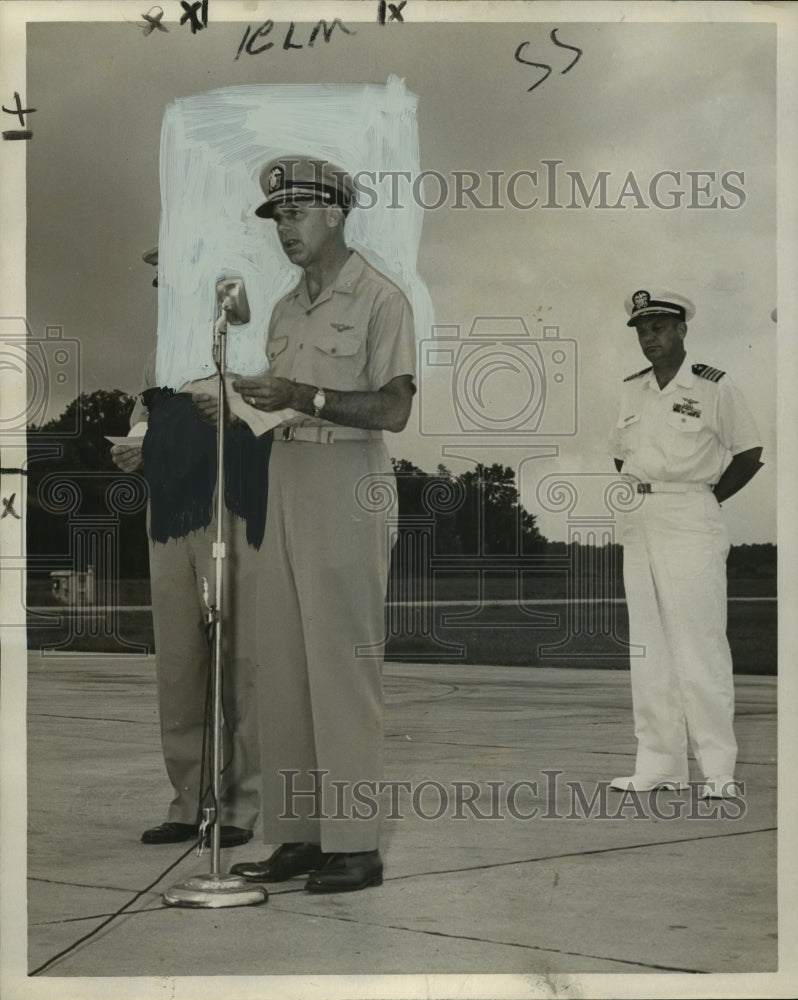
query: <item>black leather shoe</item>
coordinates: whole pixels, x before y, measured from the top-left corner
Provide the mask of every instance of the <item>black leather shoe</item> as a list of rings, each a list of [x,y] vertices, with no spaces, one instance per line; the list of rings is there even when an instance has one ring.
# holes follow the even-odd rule
[[[174,822],[165,822],[159,826],[146,830],[140,839],[146,844],[162,844],[175,843],[198,838],[198,826]],[[251,830],[230,826],[220,826],[220,847],[231,847],[245,844],[252,839],[253,834]],[[206,835],[206,843],[210,846],[211,838],[211,832],[209,828]]]
[[[220,847],[228,847],[239,846],[245,844],[251,840],[253,836],[252,830],[230,826],[221,825],[220,830]],[[210,844],[211,834],[209,829],[208,836],[208,841]]]
[[[160,844],[177,843],[198,837],[198,825],[193,825],[167,821],[157,826],[144,831],[141,837],[142,844]]]
[[[230,872],[255,882],[280,882],[315,870],[323,865],[328,855],[323,854],[319,845],[301,842],[299,843],[286,843],[277,848],[269,858],[260,862],[242,862],[231,867]]]
[[[356,891],[368,887],[381,885],[383,881],[383,864],[378,850],[368,852],[331,854],[323,867],[311,873],[305,884],[305,889],[310,892],[321,893]]]

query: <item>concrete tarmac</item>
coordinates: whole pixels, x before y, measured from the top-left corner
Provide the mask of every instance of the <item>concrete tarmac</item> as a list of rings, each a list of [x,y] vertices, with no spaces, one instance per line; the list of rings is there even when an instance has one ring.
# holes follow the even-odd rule
[[[776,677],[736,676],[740,794],[726,802],[698,800],[698,772],[689,791],[631,796],[607,789],[609,778],[633,773],[635,748],[628,672],[622,671],[386,663],[388,789],[383,793],[385,884],[356,893],[316,896],[304,892],[302,878],[269,887],[269,901],[261,906],[200,910],[165,906],[161,893],[192,874],[210,871],[210,854],[191,853],[153,884],[191,845],[144,846],[141,831],[163,820],[170,795],[159,744],[153,657],[30,653],[28,681],[28,972],[37,970],[141,893],[122,916],[36,974],[41,977],[365,976],[423,974],[517,975],[528,983],[554,984],[590,974],[767,973],[777,969],[776,776]],[[269,855],[257,832],[249,845],[221,851],[222,866]],[[530,995],[561,995],[553,985]]]

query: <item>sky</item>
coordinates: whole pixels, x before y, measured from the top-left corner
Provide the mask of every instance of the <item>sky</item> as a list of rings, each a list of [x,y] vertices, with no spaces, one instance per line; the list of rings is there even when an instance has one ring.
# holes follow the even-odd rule
[[[548,538],[568,538],[567,513],[540,509],[537,493],[543,478],[611,473],[605,440],[616,418],[619,381],[646,364],[626,323],[623,299],[637,288],[661,286],[679,291],[697,304],[686,342],[693,358],[728,371],[742,386],[763,436],[765,467],[745,492],[726,506],[732,542],[776,541],[776,339],[776,36],[773,24],[560,22],[379,24],[351,19],[309,48],[311,23],[296,23],[287,48],[288,16],[236,57],[248,25],[252,34],[268,15],[263,5],[245,21],[223,22],[226,13],[243,5],[210,1],[208,27],[192,35],[187,25],[144,36],[136,6],[116,5],[112,23],[28,24],[26,93],[35,138],[27,145],[27,319],[36,337],[52,325],[77,344],[81,361],[51,393],[48,418],[75,394],[72,388],[137,390],[144,360],[155,343],[157,300],[141,253],[157,241],[161,204],[158,165],[162,120],[175,99],[243,84],[383,84],[394,73],[416,97],[421,169],[442,175],[446,198],[425,211],[416,268],[431,297],[437,334],[447,334],[450,363],[420,367],[417,406],[406,431],[389,439],[390,452],[432,472],[440,461],[458,473],[477,461],[500,461],[517,469],[523,500]],[[526,385],[548,393],[537,430],[519,408]],[[605,208],[571,196],[574,174],[589,192],[598,177],[606,178]],[[476,173],[481,209],[456,198],[457,171]],[[427,207],[435,204],[442,183],[430,176],[420,194]],[[553,381],[557,334],[565,353],[563,382]],[[483,406],[485,417],[463,430],[462,412]],[[495,365],[475,369],[474,351],[488,357],[495,342]],[[676,208],[657,207],[650,194],[651,180],[663,171],[654,195]],[[511,326],[526,340],[501,341]],[[556,168],[555,192],[546,186]],[[491,175],[499,196],[491,200]]]

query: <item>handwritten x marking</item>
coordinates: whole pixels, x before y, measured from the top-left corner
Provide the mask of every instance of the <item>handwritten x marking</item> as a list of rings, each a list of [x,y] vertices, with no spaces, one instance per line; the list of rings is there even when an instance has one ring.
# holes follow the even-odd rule
[[[163,8],[156,6],[151,8],[147,13],[140,15],[148,24],[142,25],[143,29],[143,35],[146,37],[155,29],[168,33],[168,28],[161,23],[164,13]],[[159,12],[153,17],[153,11]]]
[[[16,495],[14,492],[8,499],[4,498],[2,499],[3,511],[0,515],[0,520],[4,519],[9,514],[10,514],[17,519],[21,519],[20,515],[14,510],[13,505]]]

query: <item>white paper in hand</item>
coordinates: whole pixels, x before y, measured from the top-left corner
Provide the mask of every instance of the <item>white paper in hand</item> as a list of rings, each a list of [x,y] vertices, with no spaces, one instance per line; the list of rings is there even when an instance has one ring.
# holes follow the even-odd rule
[[[127,436],[106,436],[106,440],[115,445],[123,445],[133,447],[141,447],[142,442],[148,426],[147,421],[140,421],[132,427]]]
[[[293,409],[288,408],[276,411],[261,411],[247,403],[241,395],[233,388],[232,381],[242,376],[232,373],[226,375],[225,380],[227,400],[231,413],[247,424],[257,437],[268,431],[301,415]],[[179,391],[183,393],[202,393],[212,395],[218,395],[218,376],[214,375],[206,379],[196,380],[184,384]]]
[[[290,408],[274,411],[262,411],[250,405],[232,386],[232,379],[239,376],[226,376],[227,397],[231,413],[249,425],[255,435],[258,436],[300,415],[296,410]]]

